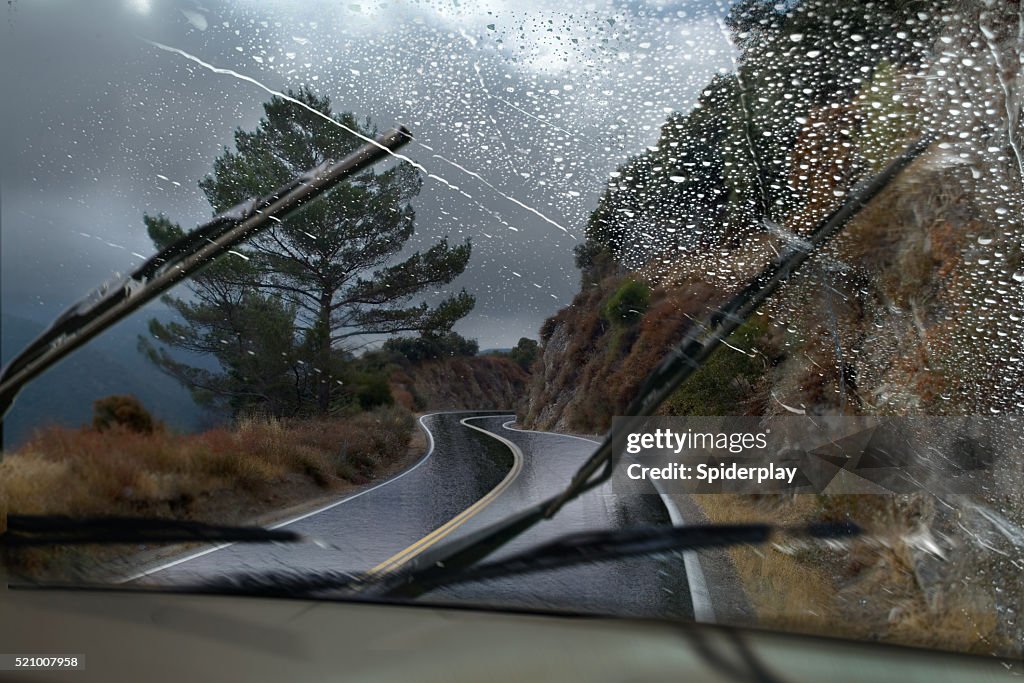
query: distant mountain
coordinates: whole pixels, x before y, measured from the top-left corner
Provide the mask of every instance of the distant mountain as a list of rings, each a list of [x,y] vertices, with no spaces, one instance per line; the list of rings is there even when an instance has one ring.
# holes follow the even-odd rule
[[[209,419],[184,388],[154,367],[137,349],[137,336],[146,333],[147,320],[152,316],[143,314],[123,321],[76,351],[29,384],[19,395],[4,422],[4,447],[15,447],[24,441],[35,428],[47,424],[77,426],[91,421],[92,404],[95,399],[112,394],[133,394],[156,417],[175,430],[193,431]],[[5,363],[44,330],[44,324],[17,316],[3,313],[0,317],[0,353]]]

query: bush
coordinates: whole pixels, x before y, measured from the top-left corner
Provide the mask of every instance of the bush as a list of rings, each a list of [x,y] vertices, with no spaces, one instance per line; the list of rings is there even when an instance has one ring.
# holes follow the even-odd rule
[[[612,294],[603,310],[603,317],[614,325],[631,325],[639,321],[647,310],[650,304],[651,292],[649,287],[644,283],[632,278],[627,278],[620,285],[616,291]]]
[[[101,432],[117,427],[121,427],[135,433],[151,434],[157,426],[153,418],[136,397],[129,395],[112,395],[95,401],[93,405],[93,428]]]
[[[380,373],[364,372],[355,375],[351,382],[350,388],[353,392],[356,401],[362,410],[368,410],[380,406],[392,405],[394,401],[386,376]]]
[[[518,342],[516,346],[509,353],[510,358],[524,369],[529,370],[537,357],[539,349],[538,341],[523,337]]]
[[[574,247],[575,266],[581,271],[583,285],[597,283],[605,276],[612,274],[615,269],[615,260],[609,248],[601,243],[589,239],[585,242]]]
[[[410,411],[396,407],[383,407],[352,416],[345,421],[345,429],[335,435],[331,446],[338,452],[337,463],[337,474],[354,483],[364,483],[378,471],[403,455],[407,448],[416,423]]]
[[[558,315],[547,318],[542,324],[539,333],[542,342],[546,343],[554,333],[560,321],[560,317]]]
[[[384,350],[397,353],[412,362],[417,362],[441,358],[475,356],[479,350],[479,344],[474,340],[469,340],[454,332],[449,332],[442,335],[424,335],[414,338],[396,338],[386,341],[383,346]]]
[[[764,339],[767,332],[762,322],[753,319],[740,327],[729,337],[728,344],[717,348],[704,365],[688,378],[666,401],[662,409],[662,414],[714,416],[743,414],[746,404],[753,399],[755,387],[766,372],[764,360],[767,343]],[[749,353],[754,353],[761,357],[753,357]]]

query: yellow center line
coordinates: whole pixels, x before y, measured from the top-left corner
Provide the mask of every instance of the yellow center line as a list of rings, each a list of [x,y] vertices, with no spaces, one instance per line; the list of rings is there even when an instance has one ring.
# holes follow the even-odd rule
[[[503,492],[508,488],[521,472],[523,465],[523,456],[521,450],[510,440],[468,423],[468,421],[480,417],[460,419],[460,424],[483,433],[504,443],[512,452],[515,461],[510,471],[497,485],[477,501],[443,525],[369,570],[363,575],[364,579],[376,578],[382,574],[394,571],[416,556],[437,543],[489,505]]]

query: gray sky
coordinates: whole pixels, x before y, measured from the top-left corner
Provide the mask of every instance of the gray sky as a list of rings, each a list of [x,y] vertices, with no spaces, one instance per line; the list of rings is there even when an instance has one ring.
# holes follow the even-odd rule
[[[326,2],[123,0],[15,2],[0,25],[0,75],[3,134],[0,138],[0,242],[3,310],[37,318],[50,317],[117,271],[124,272],[153,252],[140,220],[143,213],[164,212],[187,228],[209,219],[210,211],[196,185],[238,127],[253,128],[270,94],[255,83],[202,66],[230,69],[275,91],[307,85],[331,97],[335,108],[369,116],[382,128],[405,122],[417,137],[406,153],[430,171],[417,202],[417,234],[409,248],[427,246],[439,237],[472,238],[475,250],[468,270],[452,286],[476,293],[478,306],[456,329],[487,347],[512,345],[521,336],[536,336],[541,321],[569,302],[579,285],[571,254],[611,170],[657,139],[658,127],[671,110],[686,110],[714,73],[732,69],[734,54],[718,21],[727,9],[714,2],[586,2],[575,5],[536,1]]]

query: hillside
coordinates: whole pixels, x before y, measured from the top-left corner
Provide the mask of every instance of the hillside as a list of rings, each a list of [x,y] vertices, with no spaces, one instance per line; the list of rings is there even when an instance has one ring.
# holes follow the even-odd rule
[[[1021,255],[1013,246],[991,251],[1001,255],[998,268],[986,268],[991,252],[984,248],[1002,229],[965,168],[936,151],[922,159],[849,225],[845,234],[785,287],[763,312],[739,330],[659,409],[661,415],[991,415],[1019,411],[1022,382],[1016,339],[1007,330],[1020,315],[996,312],[1005,307],[1020,310]],[[996,618],[1000,610],[1016,610],[1022,603],[1013,538],[1024,526],[1019,466],[997,460],[983,496],[947,501],[923,493],[901,496],[693,496],[703,515],[715,522],[851,520],[879,539],[886,549],[856,546],[852,552],[787,555],[740,548],[729,552],[762,626],[805,631],[821,628],[837,635],[991,654],[1019,652],[1019,627]],[[667,274],[652,266],[631,271],[618,267],[584,275],[597,279],[541,328],[542,348],[520,417],[527,428],[586,433],[602,433],[635,395],[643,379],[688,330],[735,291],[767,257],[764,238],[727,250],[692,255]],[[650,292],[632,320],[616,319],[614,302],[639,283]],[[905,541],[916,534],[940,540],[940,557]],[[973,452],[943,454],[956,459]],[[711,281],[709,271],[725,275]]]
[[[847,228],[844,235],[772,300],[764,312],[740,330],[709,364],[670,400],[663,414],[782,414],[792,407],[810,412],[908,411],[939,415],[953,410],[983,413],[1006,407],[1007,386],[1020,387],[1018,378],[987,376],[979,367],[996,365],[1006,349],[993,342],[1000,338],[989,313],[996,290],[1011,286],[1013,278],[982,283],[973,270],[979,237],[996,231],[977,218],[985,213],[959,167],[945,165],[941,153],[920,160]],[[541,332],[541,354],[522,417],[530,426],[590,432],[604,431],[635,395],[642,380],[695,323],[708,315],[752,276],[771,254],[767,237],[729,250],[693,255],[666,274],[647,267],[632,271],[612,267],[577,295],[572,304],[545,322]],[[628,321],[617,320],[608,313],[611,300],[637,284],[650,292],[643,311]],[[1007,254],[1007,271],[1014,274],[1020,269],[1019,254]],[[967,327],[976,330],[971,339],[958,336]],[[709,280],[708,271],[723,275]]]
[[[492,356],[470,356],[429,360],[416,363],[405,362],[392,370],[390,377],[391,392],[396,402],[411,410],[424,411],[451,409],[513,409],[526,391],[529,375],[524,369],[508,358]]]
[[[802,247],[807,234],[866,178],[926,130],[937,133],[937,143],[879,195],[661,406],[662,415],[1017,415],[1024,404],[1021,334],[1024,270],[1020,217],[1024,214],[1020,79],[1001,68],[1014,60],[1015,15],[966,8],[939,23],[896,2],[821,9],[820,3],[796,3],[730,19],[744,50],[738,71],[709,83],[692,112],[670,115],[656,143],[624,163],[612,178],[588,226],[588,242],[576,252],[582,288],[572,303],[542,325],[540,354],[520,417],[527,427],[592,433],[605,431],[636,395],[641,382],[671,348],[782,251]],[[729,553],[763,625],[979,652],[1019,653],[1022,631],[1015,621],[999,618],[1024,606],[1018,567],[1024,513],[1017,444],[999,444],[985,451],[992,464],[983,493],[951,501],[926,491],[900,496],[693,496],[703,515],[714,522],[852,520],[881,543],[838,553],[765,554],[739,548]],[[973,456],[972,447],[937,453],[952,463]],[[907,541],[917,533],[938,541],[930,550]],[[980,23],[985,26],[984,41],[963,39]],[[853,35],[860,44],[847,52],[833,50]]]

